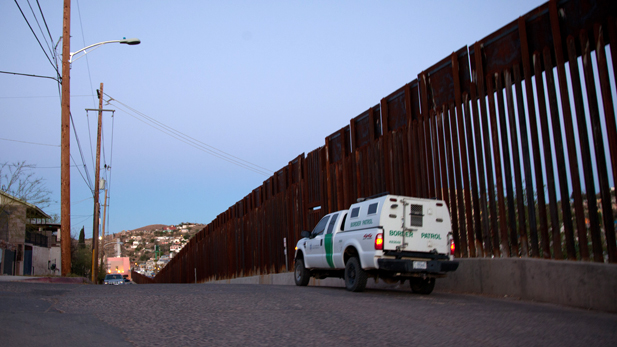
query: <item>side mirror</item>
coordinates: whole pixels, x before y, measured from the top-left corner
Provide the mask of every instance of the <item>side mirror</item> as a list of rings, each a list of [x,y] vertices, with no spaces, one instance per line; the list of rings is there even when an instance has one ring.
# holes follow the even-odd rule
[[[302,231],[301,233],[301,237],[304,238],[309,238],[310,234],[310,232],[306,231]]]

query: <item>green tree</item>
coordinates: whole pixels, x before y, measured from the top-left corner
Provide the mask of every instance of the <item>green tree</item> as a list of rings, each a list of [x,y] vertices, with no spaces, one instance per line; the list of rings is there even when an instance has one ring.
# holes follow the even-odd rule
[[[78,242],[71,242],[71,273],[88,278],[90,277],[92,264],[92,253],[89,249],[80,247]],[[74,239],[71,240],[74,241]]]
[[[78,242],[79,248],[84,248],[86,247],[85,242],[85,237],[84,226],[82,226],[79,236],[79,238]]]

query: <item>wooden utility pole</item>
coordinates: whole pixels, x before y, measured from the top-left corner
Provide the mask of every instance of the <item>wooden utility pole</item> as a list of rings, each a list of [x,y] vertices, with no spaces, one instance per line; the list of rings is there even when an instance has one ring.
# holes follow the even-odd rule
[[[70,196],[70,65],[69,61],[70,57],[70,10],[71,0],[64,0],[63,25],[62,70],[62,86],[61,109],[61,276],[67,276],[71,271],[71,249]]]
[[[96,161],[95,174],[94,201],[93,236],[93,241],[92,245],[93,255],[92,261],[93,267],[92,278],[92,282],[95,283],[98,276],[98,272],[99,268],[96,266],[99,252],[99,220],[100,208],[99,197],[100,163],[101,139],[102,122],[103,90],[103,83],[100,83],[99,96],[98,124],[97,137]]]
[[[104,262],[104,258],[105,252],[104,248],[105,244],[105,223],[106,217],[107,197],[107,189],[105,188],[104,204],[103,207],[104,208],[103,215],[102,236],[102,242],[103,246],[101,248],[101,256],[100,267],[103,268]],[[106,269],[102,270],[105,271]]]

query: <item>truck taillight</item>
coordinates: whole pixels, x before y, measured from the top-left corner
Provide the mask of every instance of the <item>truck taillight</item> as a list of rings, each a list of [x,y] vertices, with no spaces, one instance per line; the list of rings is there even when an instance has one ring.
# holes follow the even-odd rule
[[[450,254],[453,255],[454,255],[455,251],[455,244],[453,239],[451,239],[450,242]]]
[[[380,233],[376,235],[375,240],[375,250],[383,250],[383,235],[384,234]]]

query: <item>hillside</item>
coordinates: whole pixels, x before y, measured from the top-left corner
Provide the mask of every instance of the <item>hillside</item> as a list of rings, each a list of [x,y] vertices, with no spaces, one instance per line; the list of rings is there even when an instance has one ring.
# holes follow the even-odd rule
[[[150,225],[135,229],[131,230],[134,231],[148,231],[163,230],[168,227],[168,225],[158,224],[152,224],[154,225]]]

